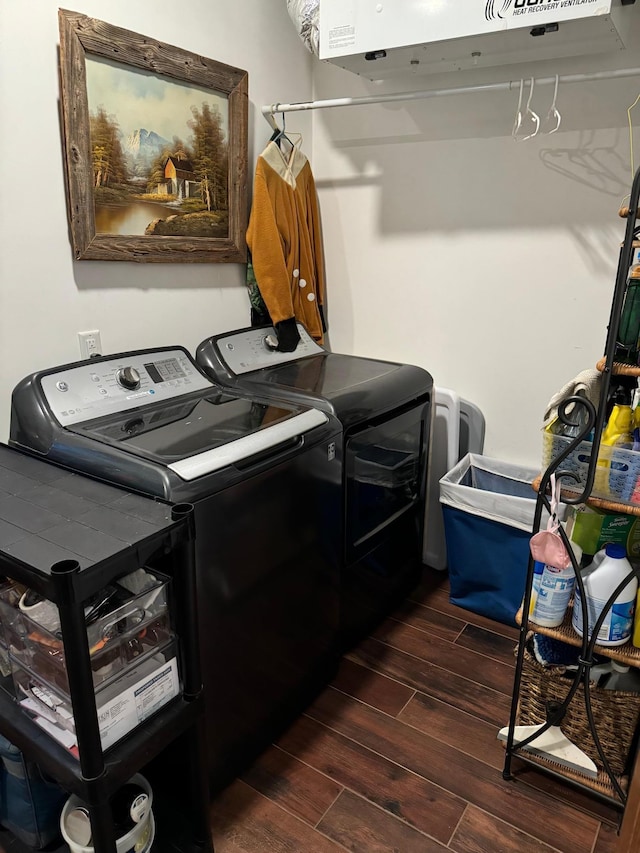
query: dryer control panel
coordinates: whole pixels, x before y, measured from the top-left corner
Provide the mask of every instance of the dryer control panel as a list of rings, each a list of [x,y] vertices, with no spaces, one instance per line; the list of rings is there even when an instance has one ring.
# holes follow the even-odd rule
[[[184,350],[177,349],[142,351],[97,359],[44,375],[40,379],[42,391],[53,414],[63,427],[106,415],[124,411],[182,396],[194,391],[217,387],[201,373]]]
[[[272,344],[277,341],[274,329],[269,332],[263,328],[254,328],[216,337],[215,341],[221,359],[234,374],[239,375],[264,368],[297,360],[301,358],[326,352],[321,345],[317,344],[301,324],[297,324],[300,340],[294,352],[281,352],[273,348]]]

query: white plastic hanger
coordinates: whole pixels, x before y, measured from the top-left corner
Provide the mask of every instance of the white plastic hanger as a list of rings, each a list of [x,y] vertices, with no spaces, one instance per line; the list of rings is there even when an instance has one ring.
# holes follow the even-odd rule
[[[523,137],[522,142],[531,138],[537,135],[540,125],[540,118],[531,108],[531,104],[534,88],[535,81],[533,76],[530,81],[530,90],[525,111],[525,120],[529,120],[534,123],[535,128],[533,132]]]
[[[515,141],[519,141],[518,134],[521,128],[522,122],[522,111],[521,113],[523,90],[523,80],[521,77],[520,84],[518,105],[517,109],[512,132],[512,136]]]
[[[543,132],[549,135],[555,133],[560,128],[561,120],[561,115],[556,106],[559,80],[559,75],[556,74],[553,101],[543,123]],[[550,127],[552,129],[546,129]]]
[[[515,141],[524,141],[534,137],[538,132],[540,125],[540,118],[531,108],[531,104],[534,88],[534,78],[532,77],[530,81],[530,91],[524,113],[522,111],[522,102],[524,81],[520,79],[520,88],[518,105],[512,135]],[[533,132],[526,135],[519,136],[523,123],[529,123],[530,121],[534,127]]]

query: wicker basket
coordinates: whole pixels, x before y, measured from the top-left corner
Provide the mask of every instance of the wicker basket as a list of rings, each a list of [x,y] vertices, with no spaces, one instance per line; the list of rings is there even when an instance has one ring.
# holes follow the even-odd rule
[[[599,739],[612,771],[624,788],[626,782],[624,778],[628,770],[640,711],[640,694],[599,689],[593,683],[590,690],[591,707]],[[547,701],[564,702],[576,673],[568,672],[563,666],[545,667],[538,663],[531,651],[525,648],[517,725],[534,725],[546,722]],[[584,699],[584,688],[581,683],[560,725],[565,735],[594,761],[599,772],[599,782],[593,787],[604,787],[604,794],[612,787],[605,771],[590,730]],[[567,775],[584,781],[587,777],[567,769]]]

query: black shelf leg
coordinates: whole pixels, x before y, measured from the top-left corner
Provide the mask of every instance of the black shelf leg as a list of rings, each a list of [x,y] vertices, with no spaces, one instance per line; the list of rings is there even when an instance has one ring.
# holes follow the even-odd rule
[[[198,612],[197,607],[194,506],[183,502],[172,507],[171,512],[172,520],[184,522],[176,533],[178,540],[173,542],[172,551],[172,558],[177,569],[174,573],[175,580],[173,593],[176,601],[176,626],[182,649],[182,668],[183,696],[188,701],[196,698],[202,693],[202,677],[200,661],[200,645],[197,622],[193,615]]]
[[[103,775],[105,768],[97,716],[93,679],[82,602],[76,601],[74,577],[80,570],[79,562],[70,560],[55,563],[50,569],[57,587],[60,623],[64,646],[65,657],[82,775],[86,779],[97,779]]]
[[[93,841],[91,843],[94,848],[95,853],[117,853],[116,841],[111,810],[108,800],[102,799],[95,804],[89,806],[89,811]]]
[[[117,853],[115,835],[108,801],[106,796],[100,794],[106,774],[96,708],[95,695],[82,601],[76,601],[75,578],[81,568],[77,561],[68,560],[56,563],[51,568],[51,573],[57,588],[57,595],[60,623],[63,640],[82,778],[92,787],[89,800],[92,831],[96,853]]]
[[[187,701],[201,698],[203,688],[200,661],[200,650],[197,624],[192,615],[197,612],[194,509],[192,504],[178,504],[172,507],[172,519],[186,521],[186,535],[183,526],[181,542],[173,544],[172,555],[177,562],[179,583],[175,584],[174,593],[177,599],[176,618],[178,631],[182,646],[183,695]],[[191,816],[190,823],[193,829],[193,840],[194,850],[213,853],[209,813],[210,805],[206,729],[205,719],[201,713],[197,724],[183,736],[190,789]]]

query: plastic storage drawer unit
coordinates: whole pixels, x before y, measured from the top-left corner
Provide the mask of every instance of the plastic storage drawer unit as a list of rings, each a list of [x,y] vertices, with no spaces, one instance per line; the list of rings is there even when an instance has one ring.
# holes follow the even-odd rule
[[[168,580],[157,573],[146,570],[139,571],[104,589],[94,601],[85,607],[87,622],[87,640],[90,652],[94,686],[98,686],[112,677],[141,655],[166,642],[171,635],[168,605]],[[11,657],[68,695],[69,688],[64,649],[60,633],[57,609],[51,602],[43,601],[25,610],[19,608],[19,588],[0,592],[0,614],[4,628],[5,642]],[[127,587],[132,585],[131,578],[136,578],[136,585],[144,588],[134,593]]]
[[[133,665],[128,667],[96,689],[96,706],[103,750],[110,747],[144,720],[180,693],[177,658],[177,642],[173,639],[163,646],[142,657]],[[53,736],[70,748],[74,746],[75,723],[70,697],[25,666],[10,656],[16,696],[21,706],[28,712]]]

